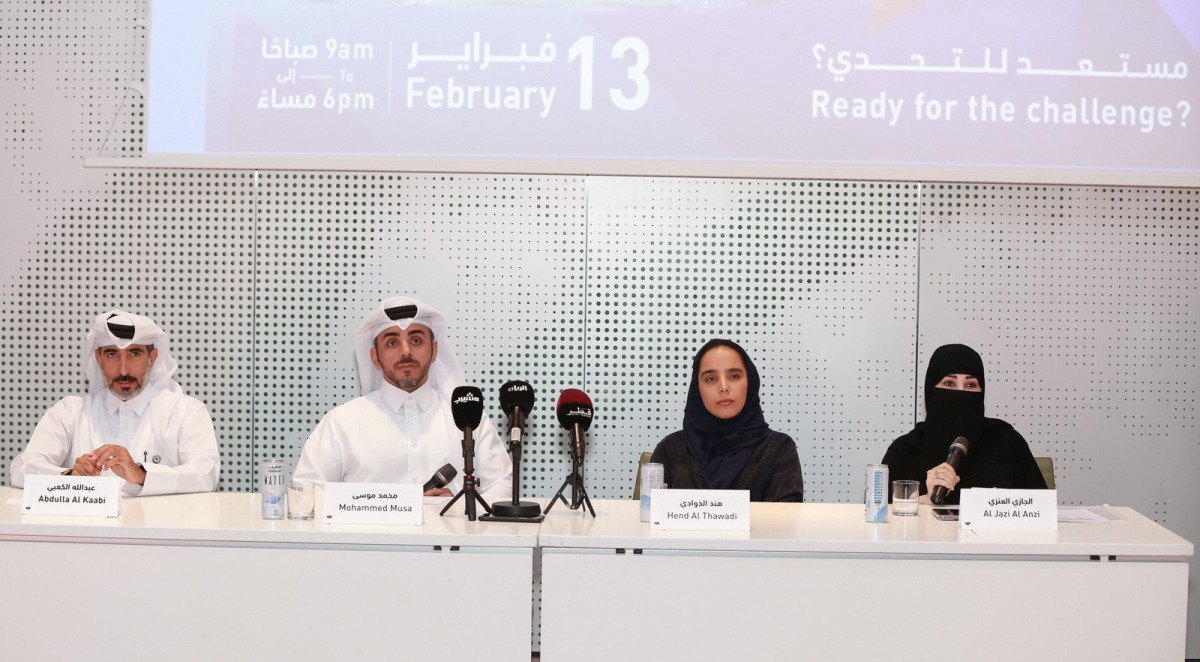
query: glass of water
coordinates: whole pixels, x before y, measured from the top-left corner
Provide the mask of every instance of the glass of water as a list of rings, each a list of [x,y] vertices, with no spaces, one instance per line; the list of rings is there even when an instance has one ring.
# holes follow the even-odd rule
[[[915,516],[918,514],[919,484],[916,480],[897,480],[893,482],[892,501],[892,508],[894,516]]]
[[[315,484],[310,482],[293,480],[287,484],[287,519],[302,520],[310,520],[314,518],[315,510],[315,494],[316,488]]]

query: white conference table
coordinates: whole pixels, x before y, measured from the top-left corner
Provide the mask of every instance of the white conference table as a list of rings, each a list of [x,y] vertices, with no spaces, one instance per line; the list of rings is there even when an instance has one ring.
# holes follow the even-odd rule
[[[123,499],[120,518],[24,516],[8,501],[22,492],[0,486],[0,556],[10,573],[4,585],[13,614],[0,625],[6,659],[365,659],[463,656],[491,660],[528,660],[540,553],[540,650],[546,662],[629,658],[721,660],[766,656],[802,659],[1098,659],[1181,660],[1184,654],[1188,558],[1193,545],[1128,508],[1114,508],[1120,520],[1105,524],[1061,524],[1056,533],[979,535],[933,519],[923,506],[919,518],[892,518],[886,525],[862,522],[862,506],[847,504],[753,504],[750,534],[651,531],[634,501],[595,501],[597,518],[558,504],[542,524],[470,522],[460,512],[439,518],[440,506],[427,505],[423,526],[332,525],[260,518],[258,494],[218,493]]]
[[[459,507],[439,518],[440,506],[426,505],[423,526],[327,525],[316,521],[261,520],[258,493],[211,493],[123,499],[119,518],[23,516],[10,499],[20,499],[22,491],[0,486],[0,556],[7,575],[3,584],[8,613],[0,626],[5,660],[126,660],[131,659],[204,660],[305,660],[444,659],[462,655],[491,660],[530,660],[531,589],[537,525],[469,522]]]
[[[1061,524],[1054,532],[977,534],[933,518],[925,505],[917,518],[890,517],[888,524],[864,523],[861,504],[752,504],[750,533],[656,532],[640,521],[637,501],[596,501],[596,519],[576,511],[552,512],[541,526],[541,656],[545,662],[628,659],[671,660],[795,659],[820,660],[1165,660],[1180,662],[1185,650],[1188,564],[1194,545],[1129,508],[1110,509],[1120,520],[1101,524]]]

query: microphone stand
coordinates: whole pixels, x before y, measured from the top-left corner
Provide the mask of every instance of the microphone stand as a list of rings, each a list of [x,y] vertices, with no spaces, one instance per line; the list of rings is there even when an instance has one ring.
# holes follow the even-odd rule
[[[485,521],[529,522],[542,522],[545,517],[541,510],[541,506],[534,502],[524,502],[519,500],[519,472],[521,449],[521,415],[520,407],[515,407],[509,421],[514,424],[510,429],[510,435],[509,445],[513,463],[512,496],[512,502],[500,501],[493,504],[490,513],[479,518]]]
[[[467,499],[464,503],[468,521],[476,521],[476,503],[481,504],[487,513],[491,514],[491,509],[477,491],[479,481],[474,475],[473,459],[474,459],[472,431],[470,427],[463,427],[464,484],[462,490],[449,501],[438,514],[443,517],[448,509],[456,502],[465,495]]]
[[[572,463],[572,471],[544,511],[548,514],[551,509],[559,499],[572,510],[577,510],[584,504],[594,519],[596,517],[595,512],[584,488],[581,471],[582,459],[580,451],[581,443],[578,448],[573,448],[571,453]],[[571,487],[571,501],[569,505],[563,494],[564,490],[569,486]],[[576,439],[581,439],[582,431],[577,422],[573,430]]]

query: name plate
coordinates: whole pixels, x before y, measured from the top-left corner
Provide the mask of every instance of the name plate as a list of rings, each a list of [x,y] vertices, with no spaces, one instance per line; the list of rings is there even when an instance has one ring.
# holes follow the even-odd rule
[[[21,514],[38,515],[59,515],[105,517],[118,517],[120,508],[120,493],[121,479],[116,477],[43,475],[27,475],[25,481]]]
[[[663,530],[738,531],[747,533],[750,529],[749,490],[699,490],[677,489],[652,489],[650,493],[650,529]]]
[[[971,488],[962,490],[960,498],[959,519],[960,528],[978,531],[1044,531],[1057,529],[1057,490],[1027,490],[1013,489]]]
[[[329,524],[340,523],[405,525],[421,525],[423,521],[423,509],[422,486],[414,483],[326,483],[324,488],[323,511],[322,520]]]

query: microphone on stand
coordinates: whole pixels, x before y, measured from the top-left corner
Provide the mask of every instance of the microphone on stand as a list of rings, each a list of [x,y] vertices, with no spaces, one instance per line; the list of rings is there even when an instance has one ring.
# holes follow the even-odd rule
[[[514,521],[539,522],[544,519],[540,505],[534,502],[519,502],[521,444],[527,417],[534,404],[534,389],[528,382],[513,380],[500,387],[499,396],[501,409],[505,412],[508,422],[509,448],[513,461],[512,500],[493,503],[491,515],[483,516],[484,521]]]
[[[463,432],[464,482],[463,488],[439,513],[443,515],[453,504],[466,494],[465,509],[469,521],[476,521],[476,503],[482,504],[486,512],[491,513],[490,508],[477,491],[478,480],[474,475],[474,447],[473,430],[480,424],[483,414],[483,400],[482,393],[476,386],[459,386],[454,389],[451,396],[451,410],[454,423]]]
[[[569,431],[571,439],[571,449],[574,461],[582,465],[585,454],[584,432],[589,428],[592,421],[594,412],[591,400],[583,391],[576,389],[567,389],[560,394],[557,405],[557,416],[561,426]]]
[[[508,418],[509,445],[519,445],[522,440],[526,419],[534,404],[534,390],[528,382],[514,380],[508,382],[501,387],[499,392],[500,406]]]
[[[568,485],[571,487],[571,500],[569,507],[573,510],[579,509],[581,505],[586,505],[593,518],[596,514],[584,489],[582,475],[582,465],[586,451],[584,434],[593,420],[594,412],[591,399],[582,391],[577,389],[567,389],[561,393],[557,403],[557,416],[562,427],[569,431],[570,441],[569,453],[572,460],[572,472],[546,509],[547,513],[560,498],[565,504],[568,501],[561,495]]]
[[[459,386],[453,390],[451,398],[451,409],[454,423],[464,434],[464,449],[470,445],[473,452],[473,441],[472,437],[473,429],[478,426],[482,419],[483,411],[483,404],[482,393],[477,387],[469,386]]]
[[[969,446],[969,440],[965,437],[959,436],[951,444],[946,462],[952,468],[957,472],[960,464],[967,454]],[[944,485],[936,485],[930,496],[930,501],[936,505],[943,505],[949,490]]]

